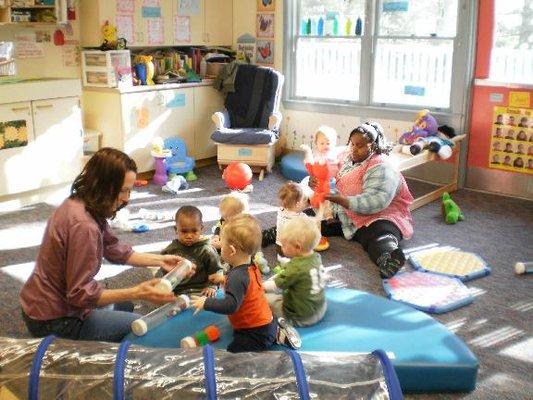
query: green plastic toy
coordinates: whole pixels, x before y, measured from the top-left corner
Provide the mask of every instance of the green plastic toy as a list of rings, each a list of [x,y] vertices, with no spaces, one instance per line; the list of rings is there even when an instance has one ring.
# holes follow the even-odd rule
[[[451,198],[450,193],[444,192],[442,198],[442,210],[445,221],[448,224],[454,224],[458,222],[464,220],[464,215],[459,207]]]
[[[253,263],[258,267],[262,274],[268,274],[270,271],[267,260],[266,259],[261,251],[258,251],[255,255],[253,259]]]

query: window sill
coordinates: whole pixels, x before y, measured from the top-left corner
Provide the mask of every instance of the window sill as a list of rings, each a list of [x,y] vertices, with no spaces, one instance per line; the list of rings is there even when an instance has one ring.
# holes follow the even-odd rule
[[[503,87],[513,89],[533,89],[533,84],[529,83],[512,83],[487,79],[475,79],[475,86],[482,86],[499,87]]]
[[[413,121],[416,114],[425,107],[416,108],[410,107],[403,108],[387,106],[366,106],[344,103],[334,103],[306,100],[284,99],[283,104],[285,109],[290,110],[314,112],[355,116],[362,118],[372,118],[387,119],[405,121]],[[431,113],[439,122],[439,124],[451,124],[453,119],[457,117],[462,117],[461,113],[444,112],[430,109]]]

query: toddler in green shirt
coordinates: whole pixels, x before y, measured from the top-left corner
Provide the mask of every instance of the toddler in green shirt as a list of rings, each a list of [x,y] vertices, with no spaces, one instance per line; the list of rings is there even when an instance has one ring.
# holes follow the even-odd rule
[[[320,239],[321,235],[315,221],[307,216],[299,216],[287,221],[280,233],[280,240],[283,254],[291,260],[284,265],[283,270],[272,279],[267,280],[264,284],[266,295],[274,315],[278,317],[283,317],[295,326],[303,327],[315,324],[321,320],[325,314],[327,307],[325,295],[325,274],[320,255],[314,251]],[[278,289],[282,289],[282,294],[275,293]]]

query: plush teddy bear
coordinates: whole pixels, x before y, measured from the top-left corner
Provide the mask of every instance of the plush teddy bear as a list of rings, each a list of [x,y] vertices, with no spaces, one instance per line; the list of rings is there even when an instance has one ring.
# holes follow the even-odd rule
[[[455,136],[454,128],[444,125],[439,127],[437,132],[437,136],[432,136],[423,138],[419,138],[410,146],[408,146],[409,152],[413,155],[418,154],[426,148],[430,151],[438,154],[441,159],[447,159],[452,156],[454,143],[450,140]],[[405,154],[407,152],[402,150]]]

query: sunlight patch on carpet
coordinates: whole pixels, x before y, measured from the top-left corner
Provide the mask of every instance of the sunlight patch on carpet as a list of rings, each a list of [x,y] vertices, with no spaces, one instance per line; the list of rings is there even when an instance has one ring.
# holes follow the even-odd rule
[[[39,246],[43,237],[43,234],[46,227],[46,221],[41,222],[23,223],[19,224],[19,225],[0,230],[0,251],[11,250]]]

